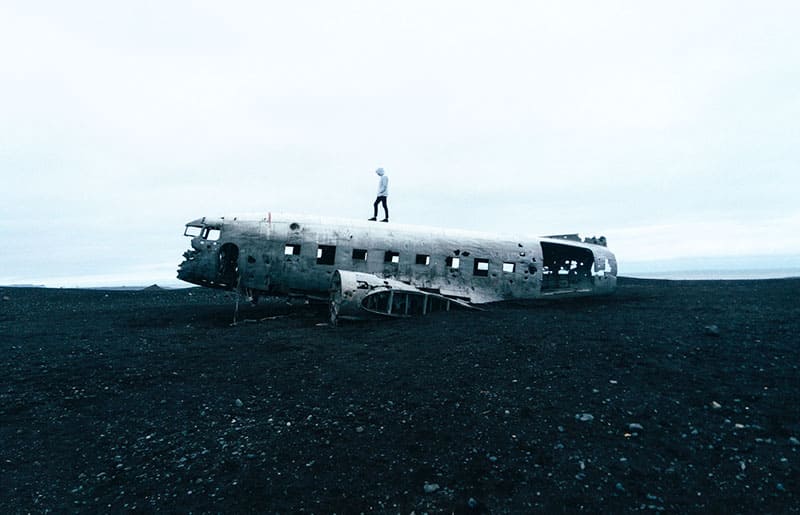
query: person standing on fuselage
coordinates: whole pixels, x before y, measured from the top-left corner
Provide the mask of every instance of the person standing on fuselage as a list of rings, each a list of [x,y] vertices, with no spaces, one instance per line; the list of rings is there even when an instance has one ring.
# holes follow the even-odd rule
[[[387,203],[388,191],[388,177],[382,168],[378,168],[375,172],[380,178],[378,188],[377,197],[373,205],[374,211],[373,217],[368,220],[376,222],[378,213],[378,205],[382,203],[385,216],[381,222],[388,222],[389,219]]]

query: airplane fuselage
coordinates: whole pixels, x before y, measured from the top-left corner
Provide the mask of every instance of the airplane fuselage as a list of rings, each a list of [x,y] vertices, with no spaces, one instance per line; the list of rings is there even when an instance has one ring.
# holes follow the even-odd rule
[[[256,297],[262,295],[299,295],[329,297],[335,272],[367,274],[376,278],[397,281],[422,291],[473,304],[511,299],[603,294],[614,292],[617,269],[615,256],[603,245],[581,241],[574,237],[527,237],[497,236],[475,232],[363,221],[334,219],[287,214],[269,214],[261,217],[203,218],[187,223],[185,234],[191,237],[192,250],[186,252],[178,271],[178,279],[203,286],[244,291]]]

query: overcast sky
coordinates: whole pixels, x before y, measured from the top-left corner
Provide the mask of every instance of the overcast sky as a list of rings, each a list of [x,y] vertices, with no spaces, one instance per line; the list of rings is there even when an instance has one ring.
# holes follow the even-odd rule
[[[570,232],[606,236],[624,275],[626,264],[666,258],[707,256],[800,255],[800,1],[613,2],[379,2],[7,1],[0,3],[0,171],[5,185],[0,208],[0,231],[4,244],[0,282],[58,285],[169,283],[189,241],[182,236],[184,222],[203,216],[286,211],[363,219],[370,217],[377,184],[374,168],[383,166],[390,178],[389,205],[393,222],[537,235]]]

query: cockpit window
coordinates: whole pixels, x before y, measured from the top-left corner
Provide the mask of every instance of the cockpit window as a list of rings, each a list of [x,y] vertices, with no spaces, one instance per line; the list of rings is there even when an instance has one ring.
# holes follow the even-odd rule
[[[191,226],[187,225],[184,234],[184,236],[189,236],[194,238],[195,237],[200,236],[203,230],[203,227],[193,226]]]
[[[201,238],[210,241],[215,241],[219,240],[221,232],[220,228],[214,228],[203,225],[186,225],[184,235],[194,238],[200,237]]]

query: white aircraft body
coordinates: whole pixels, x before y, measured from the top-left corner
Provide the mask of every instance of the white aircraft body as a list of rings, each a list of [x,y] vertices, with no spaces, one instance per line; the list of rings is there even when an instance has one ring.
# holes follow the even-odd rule
[[[605,237],[581,240],[577,235],[530,237],[503,236],[467,231],[281,213],[262,215],[196,219],[186,224],[185,235],[192,237],[191,246],[178,270],[178,279],[202,286],[239,291],[253,298],[270,295],[294,295],[329,299],[332,321],[380,316],[403,317],[503,300],[610,294],[616,289],[617,264],[615,257],[605,246]]]

